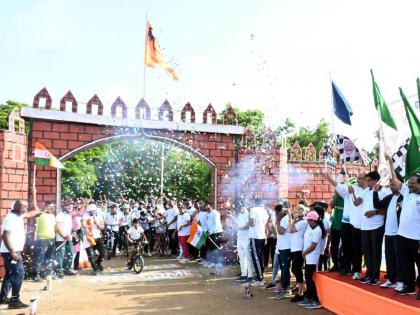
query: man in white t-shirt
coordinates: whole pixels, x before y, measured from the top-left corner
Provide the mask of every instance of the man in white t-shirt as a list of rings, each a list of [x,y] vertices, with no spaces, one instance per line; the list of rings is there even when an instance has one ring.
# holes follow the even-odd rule
[[[33,217],[41,213],[37,206],[36,199],[36,192],[34,189],[33,194],[33,204],[34,210],[27,212],[28,206],[27,202],[22,200],[15,201],[12,209],[3,220],[2,225],[2,237],[0,249],[1,255],[3,258],[5,270],[5,275],[2,282],[0,297],[0,304],[8,304],[9,309],[19,309],[29,306],[21,302],[20,297],[20,292],[25,273],[24,267],[22,261],[22,253],[25,242],[25,237],[24,218],[28,218]],[[9,301],[8,297],[10,290],[12,291],[12,295]]]
[[[71,213],[73,210],[73,204],[71,201],[64,205],[64,211],[57,214],[56,219],[56,242],[55,242],[57,262],[58,263],[57,267],[56,272],[59,277],[66,275],[72,276],[78,273],[72,270],[73,246],[72,236],[73,234],[73,225]]]
[[[379,284],[380,270],[382,255],[382,247],[384,232],[384,219],[385,209],[375,209],[373,202],[373,191],[380,179],[380,174],[376,171],[372,171],[366,175],[367,184],[368,186],[360,197],[354,199],[355,206],[362,205],[362,217],[361,221],[362,241],[362,248],[365,259],[366,267],[366,276],[359,281],[362,283],[366,283],[374,286]],[[382,188],[378,190],[379,201],[392,192],[388,188]]]
[[[263,286],[264,284],[263,273],[264,275],[264,246],[267,236],[267,229],[268,215],[266,209],[263,208],[260,200],[256,198],[255,203],[255,207],[251,208],[250,213],[250,217],[249,226],[250,224],[249,232],[251,251],[251,255],[255,272],[256,274],[256,279],[251,284],[251,286]]]
[[[117,246],[119,246],[120,242],[120,240],[119,229],[122,224],[123,217],[122,214],[119,209],[117,204],[113,204],[109,213],[107,213],[105,220],[108,234],[113,235],[113,244],[111,244],[112,250],[112,256],[115,257]]]
[[[177,207],[175,206],[173,200],[172,202],[171,200],[164,204],[164,206],[166,210],[163,215],[166,219],[167,229],[167,233],[169,240],[169,248],[171,252],[171,256],[172,255],[176,256],[178,251],[178,241],[176,237],[174,237],[174,232],[176,231],[177,225],[177,216],[179,212]]]
[[[396,288],[396,293],[400,295],[408,295],[416,293],[415,286],[416,279],[415,266],[416,262],[419,263],[420,259],[420,178],[420,174],[418,173],[409,177],[407,185],[401,183],[397,178],[393,165],[392,158],[389,156],[386,157],[391,167],[392,180],[397,182],[397,187],[400,187],[400,192],[403,196],[403,200],[399,224],[398,230],[400,253],[402,276],[404,284],[403,289]],[[417,278],[417,285],[419,289],[417,295],[417,299],[420,300],[420,274]]]
[[[243,206],[241,206],[236,218],[235,222],[237,226],[237,250],[240,264],[241,274],[235,281],[242,282],[251,282],[253,277],[253,269],[251,255],[250,247],[249,230],[249,213],[248,209]]]
[[[208,268],[212,268],[215,264],[220,263],[220,251],[221,241],[223,230],[220,213],[218,210],[212,208],[210,202],[206,202],[204,208],[207,215],[206,224],[205,224],[209,239],[206,242],[207,246],[207,250],[206,259],[207,263],[202,265]]]
[[[183,259],[180,260],[181,263],[187,263],[189,255],[187,243],[188,237],[189,239],[191,224],[191,218],[187,211],[186,207],[181,207],[180,212],[177,217],[177,223],[178,237],[180,244],[182,248]]]

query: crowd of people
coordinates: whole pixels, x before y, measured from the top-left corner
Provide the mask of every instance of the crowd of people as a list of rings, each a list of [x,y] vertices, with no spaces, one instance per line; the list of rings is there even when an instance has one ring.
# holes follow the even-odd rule
[[[325,178],[336,188],[330,202],[318,201],[308,204],[308,192],[302,193],[298,204],[292,205],[285,202],[272,207],[257,198],[247,202],[239,202],[234,208],[226,203],[224,213],[228,216],[222,221],[221,213],[208,202],[178,201],[163,197],[155,200],[143,201],[127,200],[121,197],[115,203],[102,199],[94,201],[90,198],[62,200],[59,212],[53,203],[48,203],[42,211],[37,205],[35,189],[30,212],[26,201],[18,200],[2,222],[2,239],[0,251],[3,258],[6,271],[0,294],[0,303],[14,309],[28,307],[20,299],[20,290],[25,276],[37,282],[76,275],[81,267],[81,262],[86,255],[94,276],[104,271],[103,260],[122,255],[127,257],[127,270],[132,268],[132,248],[142,242],[145,255],[157,254],[174,256],[183,264],[194,261],[207,268],[215,268],[215,274],[221,273],[220,268],[227,258],[221,250],[232,245],[222,244],[228,233],[233,233],[236,240],[236,251],[240,266],[240,275],[234,281],[254,287],[263,287],[274,291],[276,300],[291,296],[290,301],[309,309],[321,308],[314,279],[314,273],[318,271],[338,272],[344,277],[348,276],[367,285],[379,286],[384,289],[394,289],[397,295],[415,295],[415,281],[420,288],[420,277],[416,275],[415,266],[420,267],[420,175],[412,176],[405,185],[397,177],[393,170],[389,188],[379,186],[380,175],[374,171],[369,173],[362,173],[355,179],[324,174]],[[207,238],[204,244],[197,249],[188,242],[195,221]],[[381,283],[382,244],[385,238],[386,280]],[[35,229],[25,231],[23,219],[34,220]],[[271,260],[272,272],[267,284],[264,279],[264,273]],[[291,286],[291,274],[297,282]],[[362,275],[363,261],[367,269]]]
[[[337,178],[325,172],[324,176],[336,189],[329,203],[318,201],[308,204],[305,193],[301,193],[299,204],[292,206],[287,203],[276,205],[273,210],[257,200],[252,206],[241,206],[239,212],[234,218],[238,229],[237,236],[237,247],[241,271],[240,275],[235,281],[255,287],[261,286],[274,291],[276,300],[291,296],[290,301],[309,309],[321,308],[313,275],[317,271],[337,272],[344,277],[349,277],[366,285],[379,286],[384,289],[393,289],[397,295],[416,295],[415,282],[419,288],[416,298],[420,301],[420,188],[420,174],[413,175],[405,185],[397,177],[392,164],[392,158],[387,156],[392,173],[389,187],[379,186],[380,174],[376,171],[361,173],[355,178],[346,178],[344,170]],[[272,259],[272,276],[268,283],[264,283],[264,271],[267,266],[269,254]],[[381,282],[382,247],[385,239],[386,279]],[[296,285],[290,286],[291,272],[296,280]],[[366,269],[362,271],[363,261]],[[272,237],[277,236],[274,243]],[[417,279],[415,269],[417,264]]]
[[[152,199],[148,202],[142,201],[127,200],[122,197],[115,202],[100,199],[95,201],[90,198],[62,200],[60,212],[52,201],[42,209],[37,206],[36,190],[33,189],[32,210],[28,211],[28,203],[19,199],[15,202],[11,211],[4,219],[2,225],[2,241],[0,251],[5,263],[6,274],[3,280],[0,296],[0,304],[7,304],[12,310],[29,306],[20,300],[20,291],[24,278],[37,282],[77,275],[85,255],[95,276],[104,271],[103,260],[120,255],[127,257],[127,269],[132,269],[133,251],[134,247],[141,243],[144,255],[151,256],[155,251],[162,255],[173,255],[183,264],[194,260],[211,269],[219,261],[215,253],[219,248],[223,231],[220,213],[207,202],[193,202],[189,200],[176,201],[165,198]],[[187,243],[190,234],[191,224],[195,219],[212,240],[199,249]],[[24,227],[24,219],[34,219],[33,230]],[[32,226],[29,221],[28,227]]]

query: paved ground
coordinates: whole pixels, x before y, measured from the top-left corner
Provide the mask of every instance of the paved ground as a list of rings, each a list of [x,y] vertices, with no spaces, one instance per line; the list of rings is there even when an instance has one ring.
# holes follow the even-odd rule
[[[243,287],[232,281],[237,271],[237,267],[225,268],[221,277],[210,275],[210,270],[205,268],[199,268],[197,263],[182,265],[173,259],[164,259],[146,258],[146,268],[139,276],[122,268],[125,262],[122,257],[105,262],[106,271],[100,276],[91,276],[89,270],[83,270],[79,276],[54,281],[51,291],[40,291],[44,284],[27,281],[23,284],[22,301],[27,302],[32,296],[41,295],[38,305],[38,315],[51,314],[99,314],[103,315],[112,314],[219,314],[308,314],[332,314],[324,310],[306,310],[292,303],[287,299],[279,301],[273,300],[273,292],[259,288],[253,288],[253,300],[245,300],[243,292]],[[28,314],[28,310],[25,312],[0,310],[0,314]]]

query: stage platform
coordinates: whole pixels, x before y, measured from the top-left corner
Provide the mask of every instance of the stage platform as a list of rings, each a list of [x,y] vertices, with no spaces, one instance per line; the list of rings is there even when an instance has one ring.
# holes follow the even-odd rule
[[[334,272],[320,272],[315,274],[315,280],[320,301],[323,307],[337,314],[378,315],[390,314],[399,315],[413,315],[420,314],[420,301],[416,299],[416,295],[398,296],[393,289],[384,289],[377,286],[373,286],[361,283],[352,279],[351,276],[341,276]]]

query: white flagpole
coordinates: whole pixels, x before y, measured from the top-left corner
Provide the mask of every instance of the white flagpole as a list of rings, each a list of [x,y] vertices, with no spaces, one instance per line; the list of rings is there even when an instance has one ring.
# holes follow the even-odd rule
[[[146,92],[146,42],[148,35],[147,31],[148,23],[148,19],[147,10],[146,13],[146,23],[145,21],[146,27],[146,35],[144,45],[144,63],[143,68],[144,66],[143,77],[143,97],[145,100]]]
[[[36,174],[37,166],[34,162],[34,166],[33,179],[33,190],[37,189],[36,188]]]

